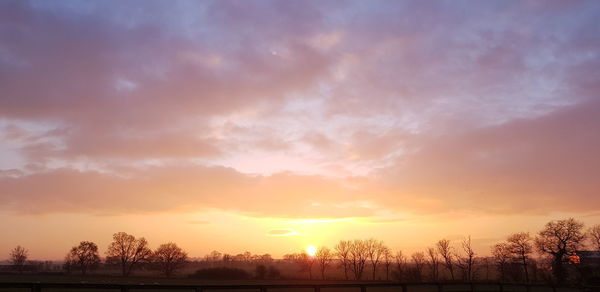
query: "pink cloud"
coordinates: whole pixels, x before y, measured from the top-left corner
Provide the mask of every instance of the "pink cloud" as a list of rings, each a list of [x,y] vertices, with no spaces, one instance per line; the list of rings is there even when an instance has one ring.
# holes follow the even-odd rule
[[[509,212],[583,211],[594,211],[598,205],[600,161],[595,153],[600,145],[600,136],[596,130],[599,121],[600,103],[595,99],[534,119],[521,119],[497,126],[486,127],[456,135],[451,133],[419,142],[420,150],[413,154],[398,159],[393,167],[382,169],[379,173],[399,192],[419,197],[434,198],[443,202],[445,208]]]
[[[28,175],[12,176],[0,176],[0,182],[3,192],[0,198],[5,208],[24,213],[85,212],[85,213],[110,214],[182,210],[201,210],[214,209],[231,210],[254,216],[281,217],[334,217],[365,216],[372,214],[373,210],[358,206],[337,206],[342,202],[350,202],[364,198],[364,194],[348,188],[338,181],[334,181],[314,176],[303,176],[283,173],[270,176],[256,176],[246,175],[229,168],[192,166],[186,167],[164,167],[144,168],[143,170],[121,169],[118,175],[89,171],[80,171],[72,169],[55,169]]]
[[[91,8],[55,3],[6,2],[0,10],[0,130],[5,148],[25,157],[20,169],[0,171],[1,199],[5,208],[28,213],[63,212],[114,213],[216,208],[263,216],[371,216],[381,209],[439,212],[450,209],[491,212],[547,212],[561,210],[587,211],[596,208],[598,160],[598,74],[597,4],[540,5],[498,2],[467,5],[427,2],[351,2],[344,6],[337,3],[276,1],[272,2],[218,1],[204,5],[192,2],[166,6],[158,1],[142,8],[116,2],[91,4]],[[271,175],[251,175],[238,171],[242,164],[256,164],[258,168],[290,171]],[[315,46],[315,39],[334,36],[328,45]],[[283,158],[269,161],[269,153]],[[261,165],[276,160],[283,165]],[[233,168],[217,166],[227,161]]]

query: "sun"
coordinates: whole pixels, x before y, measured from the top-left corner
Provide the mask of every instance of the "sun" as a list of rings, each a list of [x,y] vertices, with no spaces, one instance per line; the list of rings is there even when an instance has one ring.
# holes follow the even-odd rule
[[[315,256],[317,251],[317,247],[314,246],[314,245],[310,245],[306,247],[306,251],[309,256],[313,257]]]

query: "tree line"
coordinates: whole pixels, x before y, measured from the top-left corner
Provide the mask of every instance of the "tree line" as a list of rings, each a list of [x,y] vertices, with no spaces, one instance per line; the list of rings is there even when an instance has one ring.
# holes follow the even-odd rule
[[[170,277],[185,264],[188,258],[187,253],[174,243],[170,242],[159,245],[154,251],[149,248],[147,240],[142,237],[138,238],[124,232],[118,232],[113,235],[113,240],[108,247],[106,254],[105,263],[109,265],[115,265],[119,267],[123,276],[128,276],[143,263],[152,265],[152,267],[162,272],[166,277]],[[86,275],[88,271],[95,269],[101,262],[98,247],[94,242],[88,241],[83,241],[71,248],[65,257],[63,268],[68,274],[76,270],[81,272],[81,274]],[[22,273],[28,256],[28,251],[20,246],[18,246],[11,251],[10,256],[11,261],[16,270]]]
[[[530,273],[537,268],[535,253],[540,256],[538,260],[550,262],[549,266],[554,282],[564,283],[567,276],[566,265],[577,261],[577,251],[587,247],[600,253],[600,225],[596,225],[585,231],[583,223],[572,218],[548,222],[542,230],[533,237],[527,232],[520,232],[510,235],[503,241],[491,247],[492,257],[480,257],[475,253],[470,235],[460,241],[457,246],[452,246],[449,239],[441,239],[423,251],[414,252],[409,256],[398,250],[394,252],[380,240],[372,239],[342,240],[331,249],[323,246],[319,247],[314,257],[310,257],[304,252],[284,255],[284,259],[298,264],[301,270],[308,273],[309,278],[313,278],[313,269],[316,267],[322,279],[326,279],[326,271],[336,263],[338,268],[342,270],[345,279],[361,280],[366,279],[378,280],[376,271],[383,270],[385,280],[411,281],[420,282],[425,280],[436,282],[442,280],[473,282],[481,272],[490,273],[489,268],[496,268],[499,281],[507,281],[508,274],[512,273],[512,279],[529,283],[531,279]]]
[[[408,255],[399,250],[394,251],[380,240],[370,239],[340,240],[332,249],[321,245],[313,257],[304,252],[284,255],[282,262],[299,266],[301,272],[307,272],[309,280],[317,277],[312,272],[318,272],[319,278],[328,279],[328,273],[334,269],[341,273],[346,280],[363,280],[367,279],[405,281],[469,281],[489,279],[490,270],[495,270],[498,280],[503,281],[513,280],[529,282],[538,270],[539,261],[547,261],[554,282],[564,283],[567,277],[566,265],[577,261],[577,251],[587,247],[600,252],[600,225],[593,226],[586,231],[582,222],[571,218],[548,222],[543,229],[533,236],[526,232],[520,232],[510,235],[503,241],[491,247],[491,257],[481,257],[475,253],[470,235],[454,245],[449,239],[441,239],[425,249]],[[166,277],[171,277],[189,261],[187,253],[172,242],[162,244],[154,250],[150,249],[145,238],[121,232],[113,234],[113,239],[106,252],[105,264],[119,267],[122,276],[129,276],[144,263],[159,271]],[[101,262],[97,244],[89,241],[83,241],[70,249],[65,258],[63,267],[66,272],[79,271],[82,275],[98,267]],[[222,254],[214,250],[204,258],[207,263],[243,263],[256,264],[256,272],[258,278],[268,275],[280,276],[276,268],[264,266],[275,261],[269,254],[253,255],[249,252],[236,255]],[[9,254],[14,269],[22,273],[28,256],[28,250],[18,245]],[[540,257],[535,258],[536,252]]]

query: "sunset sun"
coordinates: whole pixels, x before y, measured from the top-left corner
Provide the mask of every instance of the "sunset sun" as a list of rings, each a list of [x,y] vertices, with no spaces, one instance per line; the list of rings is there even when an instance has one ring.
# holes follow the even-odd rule
[[[314,246],[314,245],[310,245],[306,247],[306,252],[309,256],[313,257],[315,256],[317,251],[317,247]]]

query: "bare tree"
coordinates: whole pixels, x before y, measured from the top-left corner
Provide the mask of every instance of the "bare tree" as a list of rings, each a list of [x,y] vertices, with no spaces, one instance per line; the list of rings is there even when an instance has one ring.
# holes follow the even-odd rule
[[[86,274],[88,270],[96,268],[100,263],[100,259],[98,251],[98,247],[95,243],[88,241],[83,241],[77,246],[72,247],[69,253],[65,258],[71,262],[66,264],[72,269],[72,267],[77,267],[81,271],[82,275]]]
[[[508,248],[514,258],[518,259],[521,263],[523,267],[526,282],[529,283],[529,278],[528,267],[529,257],[533,250],[532,243],[532,239],[528,232],[519,232],[521,233],[512,234],[507,238]]]
[[[495,245],[492,249],[492,254],[494,257],[500,276],[500,281],[504,282],[506,279],[506,273],[507,267],[512,256],[507,243],[503,242]]]
[[[74,267],[75,260],[70,252],[68,252],[64,259],[63,268],[67,274],[70,274],[72,271]]]
[[[154,252],[152,257],[154,262],[155,262],[160,270],[164,273],[165,277],[170,278],[176,271],[176,270],[181,268],[185,265],[187,258],[187,253],[174,243],[170,242],[165,244],[161,244]]]
[[[23,273],[24,268],[26,261],[28,257],[28,250],[19,245],[12,250],[11,249],[10,256],[10,260],[12,264],[14,269],[18,271],[19,273]]]
[[[244,262],[250,262],[252,260],[252,256],[251,252],[247,251],[246,251],[242,254],[242,258]],[[211,252],[211,256],[215,256],[214,252],[215,251]]]
[[[590,239],[593,247],[594,248],[598,251],[600,251],[600,224],[590,227],[588,233]]]
[[[563,264],[563,260],[567,257],[574,254],[577,249],[582,246],[583,241],[585,237],[582,231],[584,224],[572,218],[567,219],[548,222],[543,230],[539,232],[538,236],[535,239],[536,246],[540,252],[549,255],[552,259],[552,270],[556,280],[559,283],[563,283],[566,277]]]
[[[440,258],[438,254],[436,249],[435,249],[431,247],[427,249],[427,254],[429,259],[428,262],[430,268],[431,274],[431,280],[435,282],[439,279],[439,270]]]
[[[463,272],[463,278],[467,281],[472,281],[474,269],[475,261],[475,253],[472,247],[471,236],[469,236],[461,241],[461,246],[465,256],[456,256],[458,265]]]
[[[218,251],[214,250],[213,250],[205,257],[207,261],[211,262],[215,263],[213,262],[221,261],[222,259],[222,253]],[[247,257],[246,261],[250,261],[251,257]]]
[[[437,242],[437,248],[440,255],[443,259],[444,261],[443,263],[445,268],[450,272],[451,278],[453,280],[455,280],[454,271],[454,265],[452,251],[450,245],[450,241],[446,239],[442,239]]]
[[[298,258],[298,262],[301,267],[301,269],[307,271],[309,274],[309,279],[312,279],[312,268],[314,264],[315,260],[315,258],[309,255],[305,252],[303,252],[299,254]]]
[[[373,239],[367,239],[365,243],[366,252],[372,267],[372,279],[375,280],[376,276],[377,266],[383,256],[386,247],[382,241]]]
[[[353,240],[350,245],[349,255],[350,263],[355,280],[361,280],[366,263],[367,259],[367,248],[366,244],[364,240]]]
[[[222,261],[226,264],[228,264],[232,262],[234,258],[233,255],[225,253],[224,253],[222,257]]]
[[[210,253],[204,256],[204,259],[209,265],[211,267],[219,266],[219,262],[223,260],[223,254],[220,252],[216,250],[212,250]],[[248,252],[246,252],[246,253],[238,255],[238,261],[243,262],[249,262],[252,260],[253,256]]]
[[[419,282],[422,281],[423,268],[425,264],[425,256],[423,252],[416,252],[411,255],[412,263],[413,261],[413,266],[412,271],[413,271],[412,275],[415,281]]]
[[[283,260],[290,263],[294,263],[297,260],[298,254],[294,253],[290,254],[284,254],[283,256]]]
[[[485,272],[485,280],[488,281],[490,280],[490,258],[488,257],[482,257],[480,262]]]
[[[326,269],[330,264],[332,261],[334,257],[334,255],[329,248],[325,247],[319,247],[315,255],[316,258],[318,262],[321,273],[322,278],[324,281],[325,277],[325,273]]]
[[[394,257],[392,253],[390,248],[386,247],[385,248],[383,252],[383,262],[386,272],[386,280],[390,281],[390,268],[393,262]]]
[[[268,265],[269,264],[273,262],[273,259],[271,255],[267,253],[268,254],[256,255],[254,261],[260,264]]]
[[[398,250],[394,256],[396,267],[396,276],[397,280],[401,281],[405,279],[407,261],[406,256],[405,257],[401,250]]]
[[[132,272],[135,266],[150,259],[152,252],[148,246],[146,239],[142,237],[137,239],[135,237],[124,232],[120,232],[113,235],[113,242],[109,245],[107,253],[107,260],[115,261],[119,263],[121,267],[123,276],[129,276]]]
[[[307,271],[309,275],[309,279],[312,279],[312,268],[315,262],[315,257],[309,256],[306,252],[302,251],[304,252],[298,253],[288,254],[284,255],[284,260],[295,263],[299,266],[301,271]]]
[[[350,245],[351,245],[350,241],[341,240],[334,248],[335,250],[335,255],[336,255],[340,262],[340,264],[343,268],[346,281],[347,280],[349,279],[348,275],[348,271],[350,264],[349,260],[350,252]]]

